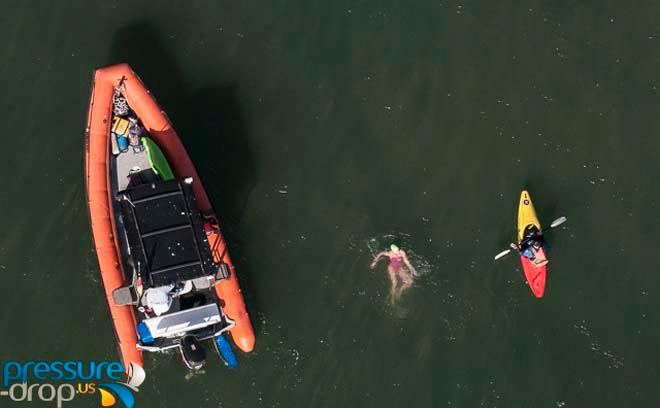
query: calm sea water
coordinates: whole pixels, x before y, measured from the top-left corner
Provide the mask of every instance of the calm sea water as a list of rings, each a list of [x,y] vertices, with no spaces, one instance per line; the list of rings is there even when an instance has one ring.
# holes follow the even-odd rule
[[[513,1],[185,1],[75,1],[61,2],[22,1],[5,4],[0,15],[0,131],[2,135],[0,202],[0,359],[113,359],[118,357],[90,233],[83,181],[83,134],[93,68],[113,62],[129,62],[167,111],[195,162],[228,237],[257,335],[257,348],[251,355],[239,355],[240,369],[228,372],[211,352],[205,372],[189,377],[176,354],[147,356],[147,380],[138,395],[136,407],[478,407],[648,407],[658,405],[660,254],[658,250],[660,185],[655,174],[660,154],[660,32],[658,3]],[[518,195],[528,187],[544,224],[563,214],[570,222],[548,233],[551,260],[545,298],[533,299],[515,257],[492,260],[514,238]],[[394,307],[388,303],[388,280],[384,265],[370,271],[371,255],[394,241],[409,252],[422,275]],[[96,398],[80,397],[68,406],[97,406]]]

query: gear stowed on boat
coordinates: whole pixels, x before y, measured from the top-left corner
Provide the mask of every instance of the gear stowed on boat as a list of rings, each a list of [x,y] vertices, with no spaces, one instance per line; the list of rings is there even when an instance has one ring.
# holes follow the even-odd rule
[[[170,122],[135,73],[125,63],[96,69],[90,103],[86,133],[86,188],[93,236],[107,298],[125,368],[132,363],[143,366],[142,351],[160,351],[178,349],[186,366],[192,369],[200,368],[205,362],[205,352],[201,342],[210,340],[227,365],[235,368],[236,358],[225,335],[230,334],[235,344],[246,353],[253,350],[255,339],[234,269],[216,217],[193,165]]]

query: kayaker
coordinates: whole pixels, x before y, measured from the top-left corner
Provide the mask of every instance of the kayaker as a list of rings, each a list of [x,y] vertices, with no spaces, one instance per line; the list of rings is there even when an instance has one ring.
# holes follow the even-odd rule
[[[535,256],[534,257],[534,252],[530,246],[523,247],[523,245],[517,245],[513,243],[510,244],[511,249],[519,252],[521,256],[523,256],[531,260],[534,260]]]
[[[390,296],[390,302],[393,304],[398,297],[408,288],[412,285],[414,277],[419,275],[409,260],[406,253],[395,244],[390,244],[390,250],[382,251],[376,255],[370,266],[372,270],[383,257],[389,258],[388,271],[391,283]],[[402,283],[399,285],[399,280]]]
[[[510,245],[512,249],[517,250],[523,256],[533,261],[536,259],[538,251],[545,246],[546,242],[544,237],[537,227],[533,225],[525,229],[523,239],[519,245],[511,243]]]

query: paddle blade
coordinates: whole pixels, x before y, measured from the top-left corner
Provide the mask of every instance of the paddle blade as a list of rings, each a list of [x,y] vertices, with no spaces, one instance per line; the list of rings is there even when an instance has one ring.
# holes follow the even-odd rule
[[[567,221],[567,218],[563,216],[558,218],[551,223],[550,228],[554,228],[562,224]]]
[[[511,249],[507,249],[498,254],[494,257],[494,260],[497,260],[507,255],[511,252]]]

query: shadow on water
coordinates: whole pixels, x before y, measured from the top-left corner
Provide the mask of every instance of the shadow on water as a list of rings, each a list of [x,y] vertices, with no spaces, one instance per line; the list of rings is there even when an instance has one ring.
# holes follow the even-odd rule
[[[187,86],[174,54],[163,42],[164,35],[155,24],[147,19],[140,19],[123,26],[114,34],[107,63],[128,62],[157,99],[163,110],[168,114],[195,166],[218,216],[239,274],[240,283],[257,333],[261,319],[255,319],[261,312],[248,268],[241,267],[243,258],[238,234],[239,226],[250,192],[256,181],[255,169],[247,136],[247,132],[239,104],[236,84],[223,82],[220,77],[217,82],[206,83],[193,90]],[[209,65],[207,61],[194,61],[199,66]]]

